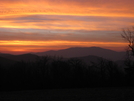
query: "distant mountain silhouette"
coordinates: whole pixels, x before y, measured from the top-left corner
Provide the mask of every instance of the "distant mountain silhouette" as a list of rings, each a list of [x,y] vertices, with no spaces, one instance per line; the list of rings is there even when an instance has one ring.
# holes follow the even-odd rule
[[[1,57],[12,60],[17,61],[35,61],[39,56],[32,54],[28,54],[16,55],[6,54],[0,53],[0,57]]]
[[[124,59],[125,55],[125,52],[118,52],[111,50],[98,47],[77,47],[73,48],[64,49],[56,51],[50,50],[52,51],[41,52],[35,53],[36,55],[41,56],[49,55],[50,56],[61,56],[66,58],[77,57],[81,57],[85,56],[92,55],[100,57],[107,59],[109,59],[115,61]]]

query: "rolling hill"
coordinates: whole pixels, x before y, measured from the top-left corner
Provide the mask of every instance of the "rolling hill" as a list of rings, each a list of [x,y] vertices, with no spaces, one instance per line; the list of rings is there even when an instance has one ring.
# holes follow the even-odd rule
[[[14,64],[16,61],[12,60],[2,57],[0,57],[0,66],[5,67],[7,67]]]
[[[39,56],[32,54],[28,54],[16,55],[6,54],[0,53],[0,57],[1,57],[12,60],[17,61],[35,61]]]
[[[81,57],[85,56],[92,55],[100,57],[107,59],[114,60],[112,61],[123,60],[125,57],[125,52],[118,52],[111,50],[98,47],[75,47],[75,48],[61,49],[63,50],[54,51],[54,50],[43,52],[33,53],[39,56],[43,56],[47,55],[52,56],[61,56],[67,58],[77,57]]]

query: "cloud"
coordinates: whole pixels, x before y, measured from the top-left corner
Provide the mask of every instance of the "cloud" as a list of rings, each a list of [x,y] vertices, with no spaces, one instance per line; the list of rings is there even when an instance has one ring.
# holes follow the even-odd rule
[[[56,15],[73,15],[90,16],[111,16],[134,17],[134,9],[133,5],[134,1],[132,0],[125,0],[119,1],[121,0],[115,0],[113,3],[113,0],[94,0],[37,0],[16,0],[4,0],[6,1],[1,0],[0,3],[3,6],[0,6],[1,10],[0,9],[0,14],[7,15],[13,14],[17,15],[24,14],[39,14]]]
[[[11,32],[12,31],[7,32],[7,31],[0,32],[0,40],[7,41],[12,41],[16,40],[21,41],[38,41],[36,42],[41,41],[72,41],[85,42],[83,41],[90,42],[95,42],[93,41],[98,42],[123,42],[123,40],[121,39],[121,35],[120,33],[122,32],[118,31],[85,31],[80,30],[76,31],[78,30],[73,31],[69,30],[64,31],[60,30],[51,30],[53,31],[46,30],[38,31],[40,30],[36,31],[35,29],[32,33],[29,29],[29,33],[28,30],[24,31],[24,29],[19,29],[22,31],[17,31],[15,30]]]
[[[34,50],[52,49],[52,47],[55,49],[65,48],[75,46],[86,46],[99,45],[107,47],[110,43],[110,47],[114,47],[118,46],[119,48],[119,43],[122,43],[122,39],[120,37],[121,29],[134,25],[134,6],[133,8],[134,0],[121,0],[123,1],[117,0],[104,0],[37,0],[0,0],[0,41],[6,43],[12,43],[12,45],[0,46],[2,50],[18,51],[27,51]],[[30,46],[30,44],[34,45],[37,41],[38,45]],[[48,44],[51,46],[45,46],[46,42],[50,43]],[[44,44],[40,46],[39,45],[43,40]],[[55,44],[50,44],[52,42],[58,42]],[[27,42],[29,45],[22,45]],[[20,47],[16,45],[21,43]],[[22,49],[20,50],[20,48],[24,48]]]
[[[0,27],[2,28],[25,29],[38,29],[43,30],[41,29],[48,30],[89,30],[87,31],[94,30],[121,30],[123,28],[133,25],[134,19],[134,18],[130,17],[110,17],[88,16],[76,16],[58,15],[52,15],[54,16],[48,15],[26,15],[20,16],[16,15],[18,16],[1,16],[0,19]]]
[[[78,16],[52,15],[54,16],[48,15],[26,15],[22,16],[16,16],[0,17],[0,40],[31,40],[37,41],[46,40],[55,40],[80,41],[99,41],[108,42],[106,41],[113,42],[118,42],[123,40],[121,39],[120,38],[120,34],[123,28],[130,26],[133,24],[134,20],[133,18],[125,17],[111,17],[85,16]],[[116,36],[117,34],[118,36],[118,37]]]

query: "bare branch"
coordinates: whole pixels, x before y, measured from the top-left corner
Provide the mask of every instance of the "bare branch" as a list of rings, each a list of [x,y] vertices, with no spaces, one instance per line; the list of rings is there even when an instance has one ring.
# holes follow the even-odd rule
[[[133,57],[134,55],[134,27],[130,28],[132,29],[123,29],[123,34],[120,35],[123,37],[127,42],[128,40],[128,45],[129,49],[132,53]]]

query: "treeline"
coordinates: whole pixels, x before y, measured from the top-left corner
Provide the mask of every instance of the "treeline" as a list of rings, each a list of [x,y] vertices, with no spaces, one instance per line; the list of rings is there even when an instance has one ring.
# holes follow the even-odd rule
[[[133,86],[134,84],[133,82],[134,78],[133,73],[129,73],[133,70],[125,69],[127,72],[124,73],[121,69],[123,67],[119,67],[115,62],[103,59],[98,60],[98,62],[90,62],[89,60],[89,64],[85,64],[81,59],[75,58],[66,59],[59,57],[52,57],[46,56],[44,57],[40,57],[35,61],[28,62],[22,61],[17,62],[13,64],[8,67],[0,66],[0,89],[3,90],[20,90],[39,89],[44,89],[63,88],[72,88],[91,87],[98,87],[117,86]]]

